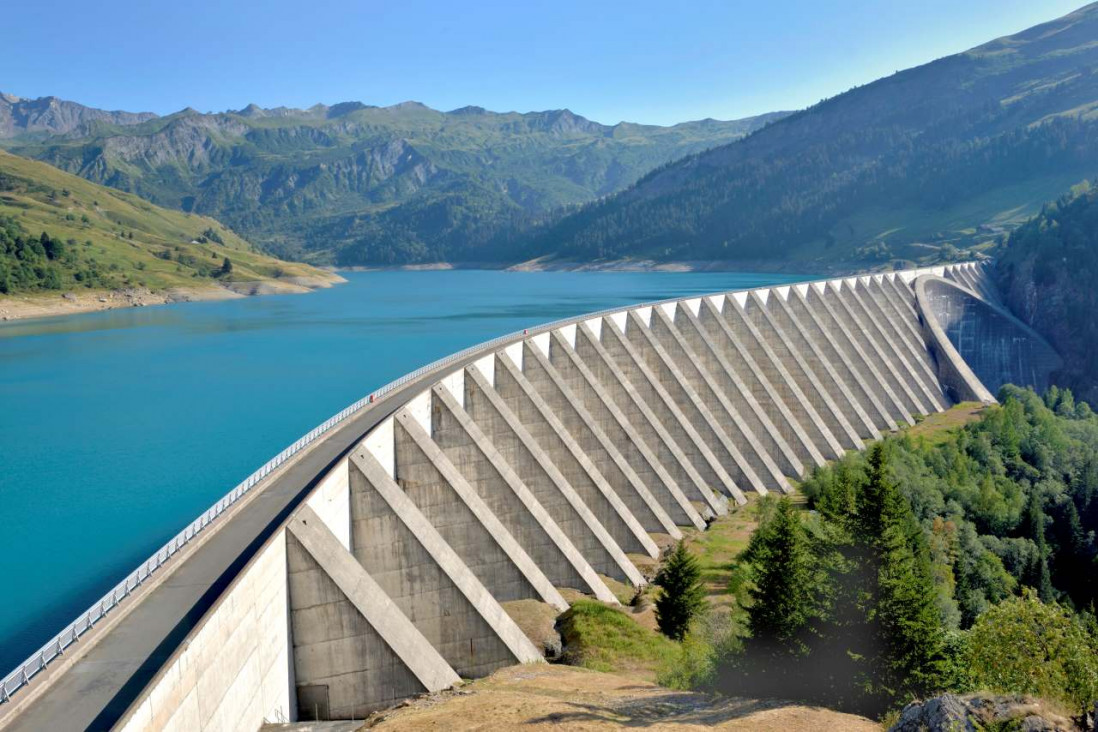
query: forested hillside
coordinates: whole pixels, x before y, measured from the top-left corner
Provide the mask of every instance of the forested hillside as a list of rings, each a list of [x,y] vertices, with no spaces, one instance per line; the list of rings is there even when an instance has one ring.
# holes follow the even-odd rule
[[[1086,401],[1098,402],[1098,289],[1094,286],[1098,278],[1098,191],[1086,183],[1045,208],[1038,216],[1015,231],[996,253],[999,285],[1014,312],[1049,339],[1066,362],[1063,372],[1054,376],[1057,383],[1070,387]]]
[[[252,282],[282,278],[290,282],[321,282],[331,278],[329,274],[299,263],[287,263],[263,254],[214,219],[163,209],[132,195],[99,186],[41,163],[0,152],[0,294],[87,288],[93,289],[199,287],[243,281]]]
[[[1098,163],[1098,5],[1091,5],[1069,16],[843,93],[773,124],[743,140],[669,164],[622,193],[593,204],[519,242],[525,256],[549,254],[572,260],[648,256],[670,260],[768,260],[824,263],[938,259],[954,257],[957,249],[981,245],[1040,210],[1041,204],[1093,173]]]
[[[164,206],[216,217],[269,250],[309,260],[342,264],[388,264],[460,260],[471,261],[510,256],[483,248],[502,229],[527,223],[558,207],[581,204],[624,188],[648,171],[671,160],[740,138],[781,115],[726,122],[707,120],[664,127],[631,124],[601,125],[564,110],[527,113],[496,113],[472,106],[444,113],[410,102],[383,108],[354,103],[298,109],[249,107],[233,112],[205,115],[189,109],[172,115],[137,121],[73,105],[67,118],[81,117],[81,123],[49,126],[54,117],[23,114],[25,128],[13,124],[17,112],[9,112],[9,134],[4,134],[4,104],[0,107],[0,142],[14,152],[44,161],[95,182],[131,192]],[[22,100],[22,107],[49,106]]]
[[[1009,385],[981,418],[959,430],[897,436],[819,470],[802,484],[813,513],[795,511],[787,499],[772,505],[742,558],[750,577],[749,638],[742,654],[727,658],[718,683],[739,695],[780,694],[791,688],[816,701],[865,712],[879,711],[943,691],[983,690],[1041,695],[1077,715],[1098,699],[1098,623],[1094,615],[1098,587],[1098,418],[1085,403],[1076,403],[1069,392],[1054,388],[1043,398]]]

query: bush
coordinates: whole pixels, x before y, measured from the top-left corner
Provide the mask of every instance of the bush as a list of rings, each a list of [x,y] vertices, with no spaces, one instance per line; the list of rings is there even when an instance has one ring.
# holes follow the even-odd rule
[[[1059,605],[1042,603],[1034,591],[1027,588],[1020,597],[1014,597],[991,608],[979,617],[969,633],[966,655],[975,686],[999,692],[1029,694],[1059,700],[1080,710],[1098,699],[1098,640],[1084,624]]]
[[[598,671],[609,672],[645,669],[653,670],[663,668],[673,663],[678,653],[676,644],[657,633],[640,625],[621,610],[593,600],[578,600],[560,617],[558,624],[563,642],[562,660],[566,663]]]
[[[710,685],[716,680],[720,661],[742,652],[744,631],[728,612],[714,612],[704,613],[693,625],[680,645],[678,653],[660,669],[657,678],[658,684],[676,689],[694,689]]]

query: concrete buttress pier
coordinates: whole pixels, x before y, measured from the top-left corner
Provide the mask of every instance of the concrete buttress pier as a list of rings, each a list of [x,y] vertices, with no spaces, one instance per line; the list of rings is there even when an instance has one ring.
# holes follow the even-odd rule
[[[808,471],[898,426],[962,400],[989,402],[1004,382],[1044,387],[1059,358],[1044,341],[1003,309],[986,262],[838,278],[679,299],[590,314],[516,333],[453,355],[389,385],[309,434],[298,454],[274,470],[178,551],[58,658],[0,683],[0,729],[256,730],[266,722],[357,719],[417,694],[441,690],[509,664],[542,662],[541,653],[507,609],[539,602],[556,614],[577,592],[614,605],[643,584],[662,547],[745,503],[748,493],[785,492]]]

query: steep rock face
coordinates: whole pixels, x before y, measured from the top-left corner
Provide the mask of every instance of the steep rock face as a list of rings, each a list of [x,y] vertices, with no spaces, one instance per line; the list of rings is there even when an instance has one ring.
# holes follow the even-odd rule
[[[1012,310],[1050,341],[1065,360],[1064,370],[1054,376],[1054,382],[1073,389],[1078,399],[1092,403],[1098,402],[1098,387],[1095,383],[1095,351],[1089,329],[1075,317],[1066,317],[1067,313],[1088,313],[1091,317],[1098,312],[1098,297],[1094,289],[1076,287],[1076,277],[1062,267],[1057,267],[1058,272],[1048,279],[1042,278],[1040,282],[1034,276],[1035,262],[1027,261],[1019,264],[1010,277],[1006,289],[1005,296]]]
[[[214,117],[196,114],[182,114],[178,120],[154,134],[146,136],[127,135],[106,137],[102,151],[107,160],[112,159],[140,167],[155,167],[171,164],[182,164],[192,169],[200,170],[222,160],[219,156],[219,140],[241,134],[246,130],[246,126],[228,117]]]
[[[446,114],[413,101],[382,108],[348,102],[304,110],[248,106],[238,112],[202,114],[190,109],[123,128],[98,128],[85,138],[75,134],[38,141],[14,140],[8,145],[19,154],[40,159],[88,179],[142,195],[159,204],[219,217],[260,243],[284,252],[349,264],[418,262],[430,259],[515,259],[516,255],[497,244],[490,252],[484,246],[514,221],[540,217],[556,207],[579,204],[620,190],[645,172],[672,159],[741,137],[781,114],[730,122],[707,121],[664,127],[630,124],[602,125],[565,110],[526,113],[496,113],[469,106]]]
[[[30,100],[0,92],[0,138],[11,138],[22,134],[53,135],[63,135],[87,130],[91,122],[102,122],[114,125],[133,125],[153,119],[156,115],[149,113],[136,113],[100,110],[52,97],[46,97]]]

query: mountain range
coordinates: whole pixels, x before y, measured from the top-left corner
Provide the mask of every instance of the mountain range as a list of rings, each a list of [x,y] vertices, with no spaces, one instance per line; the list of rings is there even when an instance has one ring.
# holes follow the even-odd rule
[[[0,139],[19,137],[26,139],[42,139],[56,135],[85,135],[90,133],[97,122],[120,126],[137,124],[155,118],[156,114],[101,110],[53,97],[44,97],[31,100],[0,92]]]
[[[267,251],[324,265],[384,265],[438,262],[499,265],[535,260],[563,265],[626,260],[693,261],[816,270],[948,260],[992,247],[1049,201],[1098,172],[1098,2],[1061,18],[851,90],[796,113],[781,112],[730,122],[705,120],[666,127],[596,123],[566,110],[502,114],[471,106],[443,113],[412,101],[384,108],[351,102],[305,109],[248,107],[218,114],[187,109],[166,116],[97,110],[52,98],[25,100],[0,94],[0,146],[93,181],[139,195],[162,206],[215,217]]]
[[[780,113],[731,122],[708,120],[663,127],[625,123],[603,126],[566,110],[525,113],[497,113],[473,106],[442,113],[413,101],[381,108],[353,102],[303,109],[246,107],[237,111],[203,114],[189,108],[168,116],[102,111],[51,98],[28,101],[2,94],[0,106],[0,144],[19,155],[39,159],[86,179],[134,193],[163,206],[215,217],[271,252],[326,263],[351,264],[419,262],[478,257],[478,247],[503,229],[616,192],[654,168],[682,156],[740,138],[784,115]]]
[[[829,263],[950,258],[960,249],[986,246],[1098,168],[1098,4],[1091,4],[1068,16],[854,89],[767,126],[744,139],[678,160],[649,174],[627,190],[564,217],[531,236],[516,240],[515,258],[545,256],[582,261],[636,257],[676,260],[755,260]]]

